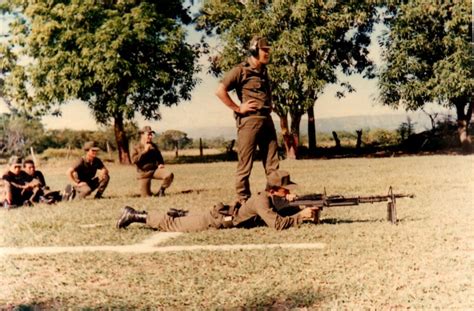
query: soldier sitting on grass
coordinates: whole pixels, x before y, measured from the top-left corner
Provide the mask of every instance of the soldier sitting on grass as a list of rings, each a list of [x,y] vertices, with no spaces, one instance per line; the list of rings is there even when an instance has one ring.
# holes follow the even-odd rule
[[[23,169],[26,174],[24,175],[27,183],[31,189],[33,193],[30,199],[31,202],[38,202],[50,204],[61,201],[62,197],[59,191],[51,191],[50,189],[46,184],[45,178],[41,171],[37,170],[34,161],[30,159],[24,161],[23,165]]]
[[[11,156],[8,163],[9,167],[8,171],[4,173],[2,177],[4,185],[5,196],[4,207],[8,208],[22,206],[31,206],[33,202],[32,199],[34,196],[33,190],[35,185],[27,181],[28,179],[27,174],[22,170],[23,158],[16,156]]]
[[[127,206],[124,208],[121,216],[117,222],[116,227],[120,229],[125,228],[132,223],[136,222],[140,223],[144,223],[149,227],[160,231],[173,232],[192,232],[201,231],[209,229],[219,229],[235,227],[249,228],[264,224],[277,230],[281,230],[297,226],[304,221],[312,220],[314,216],[314,210],[310,208],[305,208],[293,215],[284,217],[280,215],[276,212],[276,207],[281,204],[292,200],[296,197],[290,193],[297,185],[290,180],[289,172],[278,170],[268,175],[266,191],[253,196],[238,208],[233,208],[221,203],[213,207],[210,211],[206,212],[188,215],[185,210],[172,209],[166,213],[151,211],[148,213],[144,211],[137,211],[131,207]]]

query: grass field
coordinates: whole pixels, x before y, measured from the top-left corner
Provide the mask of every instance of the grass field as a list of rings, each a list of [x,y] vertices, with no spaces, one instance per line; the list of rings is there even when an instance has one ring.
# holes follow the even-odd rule
[[[320,242],[327,246],[323,249],[280,249],[213,251],[190,251],[146,254],[132,253],[95,252],[0,256],[0,309],[182,309],[297,308],[320,309],[404,309],[408,308],[439,309],[473,309],[473,248],[474,156],[425,156],[375,159],[351,159],[282,161],[281,168],[291,171],[292,177],[300,185],[298,193],[323,192],[324,186],[329,194],[364,195],[385,194],[391,184],[396,192],[417,194],[415,199],[398,199],[399,224],[393,225],[386,221],[386,203],[326,209],[322,212],[323,225],[304,224],[300,227],[280,232],[267,228],[233,229],[184,234],[167,241],[161,245],[209,245],[297,243]],[[114,245],[128,245],[140,242],[157,233],[135,223],[126,230],[115,230],[114,225],[124,204],[147,210],[164,210],[173,207],[204,211],[219,201],[230,202],[234,197],[234,179],[235,161],[205,164],[184,164],[167,166],[175,173],[175,181],[165,198],[139,199],[134,168],[110,164],[111,180],[104,199],[67,202],[52,206],[40,205],[35,207],[0,211],[0,247]],[[67,181],[65,174],[67,166],[64,162],[44,163],[41,168],[52,189],[63,189]],[[253,193],[264,186],[264,175],[260,164],[256,162],[251,181]]]

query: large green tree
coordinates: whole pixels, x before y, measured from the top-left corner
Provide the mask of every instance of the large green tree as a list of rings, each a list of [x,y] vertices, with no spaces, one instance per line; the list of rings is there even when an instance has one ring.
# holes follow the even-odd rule
[[[59,105],[76,98],[87,102],[97,121],[102,124],[113,123],[121,163],[130,163],[128,140],[124,128],[124,121],[133,119],[137,112],[148,119],[158,119],[160,105],[170,106],[177,104],[181,100],[190,98],[190,92],[197,82],[194,76],[198,69],[196,48],[186,43],[184,25],[191,21],[182,0],[145,1],[141,0],[122,1],[118,0],[103,1],[83,0],[41,0],[37,1],[13,0],[11,9],[21,13],[23,20],[16,22],[14,39],[10,44],[20,43],[22,54],[33,60],[11,81],[6,89],[11,94],[17,92],[21,81],[28,81],[31,90],[23,94],[16,94],[18,108],[37,114],[42,114],[59,111]]]
[[[447,107],[454,107],[457,112],[458,126],[460,141],[467,151],[470,147],[470,139],[468,133],[468,127],[472,117],[472,95],[474,88],[474,83],[472,66],[474,58],[472,51],[471,2],[466,0],[454,1],[442,1],[438,3],[419,0],[413,0],[397,6],[389,7],[386,20],[389,30],[381,39],[384,49],[383,57],[386,64],[381,70],[379,83],[381,100],[384,104],[396,107],[401,106],[408,110],[421,110],[426,103],[434,102]]]
[[[374,11],[374,6],[361,2],[344,3],[316,1],[249,1],[243,4],[239,1],[219,1],[209,0],[204,2],[200,17],[198,19],[198,29],[204,29],[209,33],[217,33],[224,45],[219,54],[211,56],[211,70],[218,74],[244,59],[246,47],[251,37],[256,34],[268,37],[272,43],[272,61],[268,67],[273,84],[273,100],[288,150],[292,156],[291,147],[298,138],[301,118],[307,112],[309,117],[310,148],[316,148],[313,105],[327,84],[334,83],[339,84],[341,88],[337,95],[342,97],[346,91],[355,91],[349,83],[339,80],[337,73],[340,68],[344,74],[364,73],[371,78],[372,64],[368,58],[369,34],[372,28]],[[291,116],[291,126],[288,122],[288,115]]]

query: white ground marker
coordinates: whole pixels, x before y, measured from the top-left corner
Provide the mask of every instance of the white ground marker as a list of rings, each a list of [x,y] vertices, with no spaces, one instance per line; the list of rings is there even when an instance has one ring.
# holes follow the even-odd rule
[[[265,249],[281,248],[292,249],[324,249],[325,243],[293,243],[271,244],[249,244],[227,245],[193,245],[171,246],[155,246],[158,244],[182,234],[173,232],[160,232],[137,244],[129,245],[115,245],[87,246],[29,247],[4,247],[0,248],[0,256],[10,255],[39,254],[73,253],[92,252],[107,252],[130,253],[151,253],[158,252],[163,253],[170,252],[193,251],[219,251],[242,250]]]

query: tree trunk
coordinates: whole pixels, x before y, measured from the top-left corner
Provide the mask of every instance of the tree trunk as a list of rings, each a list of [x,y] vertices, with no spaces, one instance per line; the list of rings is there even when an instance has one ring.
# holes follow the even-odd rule
[[[332,131],[332,134],[335,141],[335,147],[336,149],[340,149],[341,148],[340,139],[339,139],[336,131]]]
[[[457,117],[458,133],[462,149],[465,152],[471,152],[472,150],[471,140],[469,134],[469,125],[472,118],[473,109],[471,101],[466,101],[464,98],[460,98],[453,101],[456,107]],[[466,109],[466,103],[467,105],[467,112]]]
[[[118,115],[114,117],[114,131],[117,144],[118,153],[119,157],[119,163],[122,164],[129,164],[131,163],[129,151],[129,143],[124,128],[123,117],[122,115]]]
[[[360,130],[356,130],[357,135],[356,148],[356,152],[360,152],[361,150],[362,138],[362,134],[363,132],[361,128]]]
[[[307,109],[308,121],[308,143],[309,153],[313,155],[316,151],[316,131],[314,113],[314,105]]]
[[[292,146],[294,150],[294,158],[298,158],[298,152],[300,128],[301,118],[303,114],[303,112],[298,112],[291,115],[291,127],[290,125],[291,132],[291,136],[289,137],[292,144]]]
[[[296,159],[296,146],[293,135],[291,133],[289,128],[287,115],[281,116],[283,115],[279,115],[280,119],[280,125],[282,133],[283,138],[283,142],[285,147],[287,158],[292,159]]]

